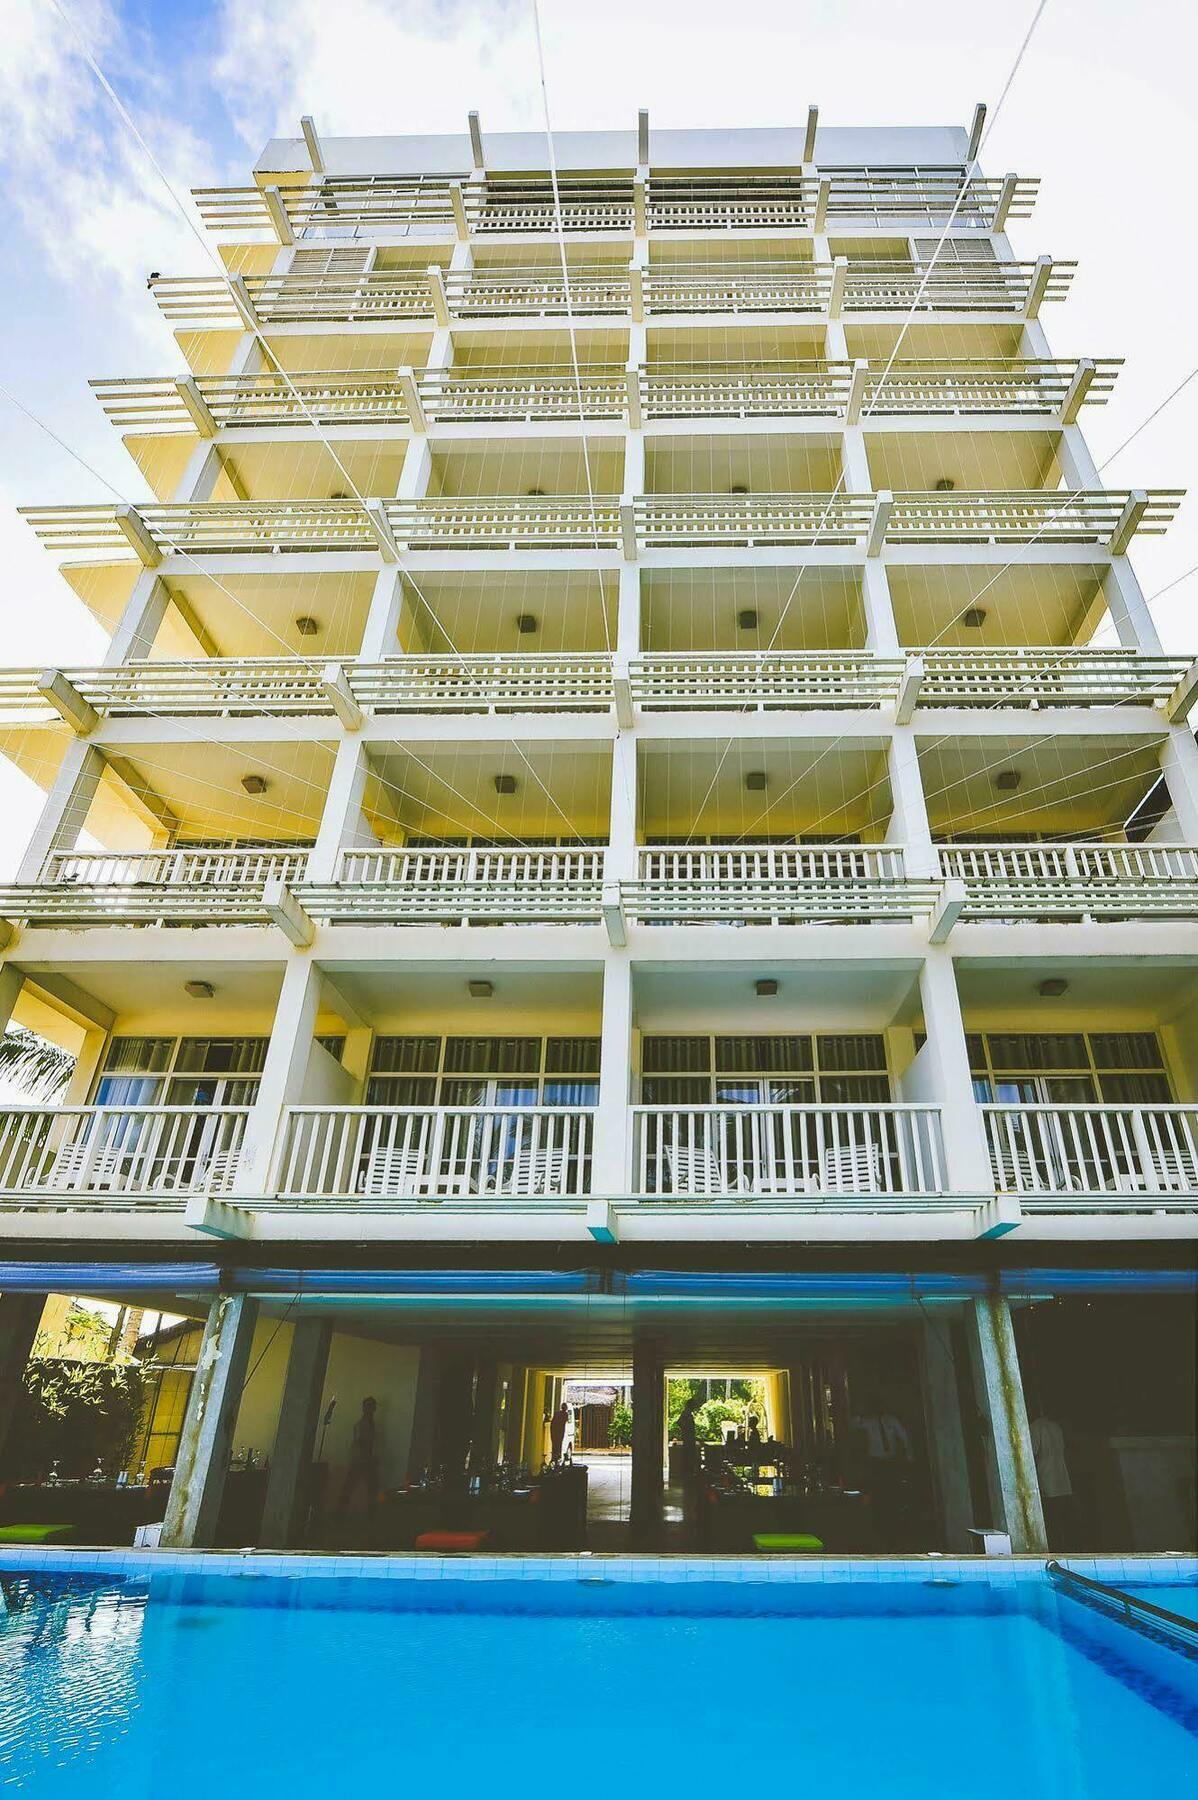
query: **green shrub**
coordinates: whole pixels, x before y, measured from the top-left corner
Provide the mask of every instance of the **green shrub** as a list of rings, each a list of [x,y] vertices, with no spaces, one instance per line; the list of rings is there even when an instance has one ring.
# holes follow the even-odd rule
[[[119,1365],[60,1359],[39,1359],[27,1364],[6,1445],[3,1473],[8,1480],[42,1479],[55,1463],[63,1479],[89,1475],[99,1463],[110,1476],[126,1466],[142,1415],[147,1375],[138,1365]]]

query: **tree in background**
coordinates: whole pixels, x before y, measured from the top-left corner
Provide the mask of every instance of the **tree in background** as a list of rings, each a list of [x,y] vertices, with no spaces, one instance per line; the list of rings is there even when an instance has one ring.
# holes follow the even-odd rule
[[[111,1477],[126,1466],[141,1419],[148,1375],[139,1365],[103,1363],[69,1359],[40,1359],[27,1363],[5,1448],[6,1477],[13,1480],[43,1479],[54,1469],[63,1479],[88,1476],[98,1465]]]
[[[632,1408],[625,1399],[618,1399],[613,1403],[608,1428],[608,1441],[611,1448],[630,1446],[632,1439]]]
[[[731,1420],[738,1428],[746,1426],[749,1415],[756,1415],[765,1435],[767,1414],[765,1381],[760,1377],[714,1378],[670,1377],[667,1383],[667,1414],[668,1436],[674,1439],[678,1417],[687,1399],[694,1395],[702,1401],[696,1412],[696,1434],[700,1442],[717,1442],[723,1435],[723,1423]]]
[[[12,1026],[0,1036],[0,1078],[6,1078],[36,1101],[51,1101],[57,1099],[65,1089],[74,1070],[76,1058],[68,1052],[24,1027]]]

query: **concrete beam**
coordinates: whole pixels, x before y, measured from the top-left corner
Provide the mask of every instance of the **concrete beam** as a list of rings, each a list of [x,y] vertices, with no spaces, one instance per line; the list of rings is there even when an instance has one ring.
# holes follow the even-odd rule
[[[861,359],[854,360],[849,390],[846,402],[845,423],[850,426],[856,426],[861,420],[869,369],[868,361]]]
[[[230,293],[247,329],[256,335],[261,333],[261,325],[259,317],[251,299],[245,279],[239,274],[233,274],[226,279]]]
[[[900,680],[896,704],[896,725],[909,725],[918,703],[926,668],[922,658],[918,656],[911,656],[906,662]]]
[[[321,672],[320,685],[322,695],[346,730],[354,732],[360,731],[364,723],[364,715],[350,688],[343,666],[335,661],[324,665]]]
[[[297,949],[308,949],[314,940],[316,928],[314,922],[298,900],[280,879],[271,879],[266,884],[263,896],[263,907],[269,919]]]
[[[590,1237],[597,1243],[614,1243],[619,1241],[618,1214],[610,1200],[599,1199],[588,1202],[585,1218],[585,1227]]]
[[[602,911],[609,942],[613,947],[622,948],[627,945],[627,926],[619,884],[614,882],[605,884],[602,891]]]
[[[1007,1531],[1014,1552],[1043,1553],[1047,1548],[1045,1525],[1009,1303],[998,1295],[971,1299],[967,1316],[975,1387],[984,1430],[992,1527]]]
[[[116,1011],[94,998],[69,977],[55,971],[40,970],[35,973],[24,973],[25,985],[33,994],[61,1012],[70,1021],[85,1028],[92,1028],[107,1032],[111,1030],[116,1020]]]
[[[1171,723],[1185,723],[1198,695],[1198,658],[1189,667],[1167,701],[1165,707],[1166,716]]]
[[[997,198],[992,219],[992,230],[997,233],[1004,232],[1010,211],[1016,197],[1018,177],[1013,173],[1008,173],[1004,178]]]
[[[986,103],[978,103],[975,107],[972,118],[966,154],[966,164],[971,163],[977,158],[981,145],[987,110]]]
[[[87,736],[99,722],[99,713],[83,696],[62,670],[49,669],[41,672],[36,684],[37,693],[52,706],[78,736]]]
[[[369,523],[378,543],[380,555],[385,563],[396,564],[400,561],[400,552],[392,531],[383,503],[376,498],[367,498],[364,503],[364,509]]]
[[[440,329],[447,329],[450,325],[450,314],[443,272],[439,265],[429,265],[426,271],[435,323]]]
[[[317,1318],[300,1318],[294,1326],[271,1461],[259,1540],[263,1547],[286,1549],[301,1543],[311,1504],[313,1459],[332,1334],[330,1322]]]
[[[1148,507],[1148,496],[1145,490],[1133,490],[1129,495],[1109,540],[1108,548],[1112,557],[1125,555]]]
[[[816,234],[826,232],[831,190],[831,178],[823,175],[818,183],[813,225]]]
[[[645,237],[648,230],[647,207],[647,185],[643,176],[638,175],[634,178],[633,187],[634,234],[638,237]]]
[[[643,168],[648,166],[650,159],[649,113],[647,109],[641,109],[638,113],[638,127],[637,158],[638,166]]]
[[[205,440],[216,436],[218,427],[215,419],[203,397],[195,378],[191,375],[177,379],[175,384],[178,397],[190,416],[198,435]]]
[[[626,366],[625,373],[628,408],[628,416],[629,430],[640,431],[643,426],[643,420],[641,398],[641,369],[635,364],[631,363]]]
[[[115,508],[115,522],[137,554],[144,567],[155,568],[161,561],[161,552],[147,528],[138,509],[131,505],[122,503]]]
[[[308,152],[313,174],[324,174],[326,167],[322,149],[313,118],[309,115],[304,115],[301,119],[301,129]]]
[[[164,1548],[206,1548],[214,1543],[228,1465],[232,1438],[258,1316],[258,1302],[247,1295],[221,1294],[211,1303],[191,1387],[161,1538]]]
[[[458,241],[462,243],[468,242],[470,237],[469,223],[466,211],[461,181],[452,181],[450,185],[450,196],[456,236]]]
[[[195,1194],[187,1201],[184,1212],[184,1224],[202,1234],[229,1241],[244,1241],[254,1236],[254,1215],[249,1209],[209,1194]]]
[[[484,150],[479,113],[471,110],[468,114],[468,127],[471,146],[472,165],[475,170],[484,171],[485,165]]]
[[[808,110],[802,160],[804,164],[812,164],[815,160],[816,137],[819,111],[818,106],[812,105]]]
[[[263,191],[263,197],[274,229],[281,245],[292,246],[295,242],[294,231],[280,192],[277,186],[268,186]]]
[[[950,877],[944,883],[934,904],[929,927],[929,941],[934,944],[941,944],[947,941],[966,903],[966,890],[963,882],[958,877]]]
[[[629,730],[635,727],[635,712],[628,664],[618,662],[613,668],[613,695],[617,724],[620,730]]]
[[[630,299],[631,318],[634,323],[643,323],[646,316],[644,286],[645,269],[641,263],[633,261],[629,267]]]
[[[408,366],[397,370],[397,378],[407,415],[413,430],[422,434],[427,432],[428,424],[414,370]]]
[[[1018,1228],[1023,1223],[1024,1215],[1017,1197],[1012,1195],[997,1195],[982,1202],[975,1210],[975,1236],[980,1241],[997,1239]]]
[[[178,832],[180,822],[167,801],[151,785],[135,764],[126,758],[109,751],[106,758],[108,768],[123,784],[135,810],[139,810],[153,831],[172,837]]]
[[[1026,320],[1035,320],[1046,295],[1052,269],[1052,258],[1045,255],[1037,258],[1034,271],[1030,283],[1024,311]]]
[[[838,321],[842,313],[848,266],[848,258],[842,256],[838,256],[833,259],[828,305],[829,321]]]
[[[865,550],[866,557],[880,557],[884,545],[890,517],[893,507],[893,494],[887,490],[879,490],[876,495],[873,513],[868,529]]]
[[[1096,364],[1092,358],[1084,357],[1079,360],[1062,400],[1059,416],[1060,424],[1070,424],[1075,422],[1096,374]]]

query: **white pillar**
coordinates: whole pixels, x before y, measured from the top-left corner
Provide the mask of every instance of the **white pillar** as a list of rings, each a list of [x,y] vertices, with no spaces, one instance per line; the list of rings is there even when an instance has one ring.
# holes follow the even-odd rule
[[[1121,645],[1148,655],[1161,655],[1163,647],[1143,591],[1127,556],[1112,557],[1102,581],[1102,590],[1111,622]]]
[[[309,856],[307,878],[311,881],[327,882],[337,879],[341,851],[346,848],[367,847],[378,842],[364,817],[363,803],[370,774],[370,762],[367,750],[357,738],[345,738],[337,745],[333,767],[314,847]]]
[[[631,1167],[631,1081],[633,998],[631,965],[627,953],[611,952],[605,960],[602,1011],[599,1096],[594,1118],[594,1145],[592,1159],[592,1193],[599,1198],[626,1197],[629,1191]]]
[[[258,1312],[258,1302],[246,1295],[219,1294],[210,1307],[191,1388],[162,1531],[162,1546],[173,1548],[206,1548],[214,1543],[229,1461],[232,1435],[246,1375]]]
[[[947,1177],[952,1193],[987,1198],[995,1191],[982,1117],[974,1097],[965,1032],[952,957],[946,946],[929,945],[920,972],[919,982],[926,1041],[918,1054],[919,1094],[940,1107]]]
[[[304,1080],[313,1043],[320,1000],[321,975],[309,956],[296,953],[286,965],[272,1029],[255,1101],[250,1111],[238,1166],[237,1193],[258,1196],[269,1191],[274,1151],[286,1107],[302,1101]]]
[[[930,828],[914,729],[896,726],[892,732],[887,752],[887,769],[891,798],[891,815],[885,842],[903,846],[907,875],[937,875],[939,871],[938,859]]]
[[[1179,724],[1171,727],[1161,747],[1160,763],[1178,825],[1181,842],[1198,845],[1198,744],[1195,740],[1192,725]]]
[[[637,872],[637,740],[631,729],[618,733],[613,743],[612,754],[609,839],[604,866],[605,883],[635,880]]]
[[[100,751],[83,739],[73,737],[68,743],[64,756],[19,866],[17,880],[22,883],[37,882],[46,859],[54,851],[73,847],[82,830],[106,763]]]
[[[975,1298],[969,1304],[968,1322],[975,1387],[985,1435],[986,1461],[993,1525],[1007,1532],[1014,1552],[1042,1553],[1048,1549],[1044,1517],[1009,1304],[1000,1295]]]

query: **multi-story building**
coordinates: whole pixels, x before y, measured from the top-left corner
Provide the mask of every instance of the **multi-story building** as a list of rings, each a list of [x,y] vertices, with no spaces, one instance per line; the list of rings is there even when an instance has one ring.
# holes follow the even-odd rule
[[[922,1445],[943,1544],[989,1523],[1028,1549],[1045,1541],[1028,1410],[1069,1412],[1060,1390],[1113,1353],[1129,1379],[1184,1393],[1190,1248],[1198,1219],[1198,754],[1187,716],[1198,682],[1190,657],[1164,653],[1128,557],[1137,534],[1165,529],[1179,496],[1106,487],[1079,421],[1112,390],[1118,359],[1052,356],[1040,312],[1066,296],[1072,264],[1014,258],[1006,224],[1031,213],[1035,180],[977,172],[982,108],[969,128],[698,131],[563,134],[551,159],[535,135],[320,139],[272,141],[247,187],[197,196],[224,272],[151,279],[189,373],[95,383],[153,501],[30,509],[30,522],[112,641],[102,666],[6,674],[4,747],[50,791],[16,881],[2,892],[4,1008],[79,1049],[65,1104],[0,1116],[9,1386],[35,1306],[21,1291],[109,1293],[205,1324],[187,1420],[177,1419],[169,1539],[210,1541],[231,1443],[274,1453],[266,1541],[279,1541],[322,1400],[339,1385],[341,1446],[362,1391],[381,1396],[388,1475],[473,1452],[539,1463],[545,1416],[565,1376],[633,1374],[633,1520],[650,1534],[660,1509],[662,1378],[671,1369],[765,1371],[775,1431],[831,1456],[879,1382]],[[1129,1493],[1148,1457],[1188,1461],[1176,1416],[1104,1431]],[[1177,1326],[1138,1373],[1142,1290]],[[1043,1363],[1062,1317],[1077,1331],[1070,1369]],[[1020,1343],[1042,1364],[1029,1401]]]

